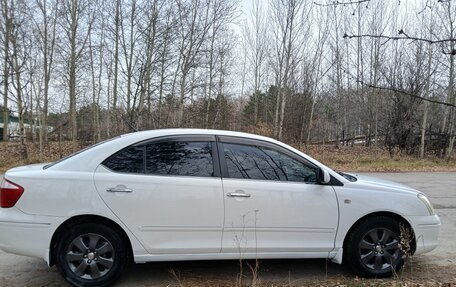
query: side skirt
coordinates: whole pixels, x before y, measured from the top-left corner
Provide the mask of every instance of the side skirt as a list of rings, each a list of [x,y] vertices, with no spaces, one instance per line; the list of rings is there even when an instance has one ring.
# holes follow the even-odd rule
[[[183,261],[206,260],[228,260],[251,259],[312,259],[319,258],[323,259],[325,258],[330,259],[334,262],[341,263],[342,252],[340,248],[339,251],[323,252],[304,252],[282,253],[283,252],[275,253],[217,253],[195,254],[163,254],[155,255],[151,254],[145,255],[135,255],[134,257],[135,263],[140,263],[164,261]]]

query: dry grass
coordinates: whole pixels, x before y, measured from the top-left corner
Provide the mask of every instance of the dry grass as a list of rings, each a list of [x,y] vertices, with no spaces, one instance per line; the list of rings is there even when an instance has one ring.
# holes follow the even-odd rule
[[[456,286],[456,283],[450,282],[444,283],[440,282],[420,280],[415,281],[370,279],[362,279],[357,278],[353,279],[328,281],[308,282],[304,283],[294,282],[265,282],[254,286],[261,287],[322,287],[328,286],[341,287],[451,287]],[[242,287],[235,284],[234,281],[218,280],[185,279],[187,280],[178,279],[180,281],[170,282],[161,286],[191,287],[189,286],[212,287]],[[247,286],[252,287],[248,283],[242,286]]]
[[[173,269],[170,273],[169,280],[165,280],[160,283],[156,283],[151,285],[145,284],[145,286],[164,286],[169,287],[173,286],[184,287],[190,286],[213,287],[299,287],[316,286],[321,287],[326,286],[349,287],[451,287],[456,286],[455,266],[449,266],[445,267],[434,265],[420,264],[412,268],[411,264],[404,266],[402,271],[389,278],[377,279],[379,278],[361,278],[350,273],[345,275],[341,271],[334,273],[334,269],[330,274],[323,275],[317,275],[307,274],[307,271],[298,269],[289,272],[288,276],[284,275],[282,271],[278,271],[279,275],[274,275],[272,280],[268,269],[257,270],[255,275],[247,269],[244,273],[244,279],[242,283],[234,277],[226,276],[225,272],[220,273],[202,272],[205,273],[211,273],[204,276],[195,274],[191,269],[176,273]],[[318,269],[314,271],[320,273]]]
[[[424,159],[420,159],[410,155],[398,154],[391,158],[385,149],[377,147],[370,147],[356,146],[352,147],[344,146],[340,147],[315,145],[308,148],[306,153],[330,167],[343,171],[370,172],[396,172],[419,171],[456,171],[456,159],[450,161],[429,155]],[[25,161],[21,160],[18,142],[0,142],[0,173],[1,173],[12,167],[28,164],[53,161],[72,153],[73,150],[71,142],[51,142],[44,148],[42,153],[40,154],[38,145],[31,143],[26,144],[29,158]],[[90,143],[80,143],[78,149],[83,148]]]
[[[334,146],[310,146],[306,153],[328,166],[337,170],[344,171],[371,172],[392,172],[433,171],[456,171],[456,159],[448,161],[444,159],[429,155],[424,160],[411,155],[397,154],[391,157],[386,149],[375,147],[353,146],[355,147],[344,146],[337,148]]]
[[[43,150],[40,154],[39,146],[35,144],[31,143],[27,143],[27,148],[28,160],[22,160],[21,158],[19,142],[0,142],[0,173],[2,173],[9,169],[14,167],[28,164],[52,162],[72,153],[73,151],[72,142],[50,142]],[[77,149],[81,149],[86,145],[80,144]]]

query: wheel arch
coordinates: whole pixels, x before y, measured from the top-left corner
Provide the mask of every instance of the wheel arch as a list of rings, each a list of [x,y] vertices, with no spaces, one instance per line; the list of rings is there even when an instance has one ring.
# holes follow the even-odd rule
[[[360,225],[364,223],[371,218],[380,217],[388,217],[393,219],[400,223],[404,224],[406,228],[410,229],[412,233],[412,239],[411,246],[412,250],[411,251],[413,255],[416,249],[416,242],[415,233],[412,226],[409,221],[402,216],[396,213],[387,211],[382,211],[380,212],[375,212],[367,214],[360,218],[353,224],[345,235],[344,237],[343,246],[344,250],[346,250],[347,242],[348,244],[348,239],[353,231]]]
[[[105,225],[110,227],[114,229],[120,233],[126,245],[128,252],[128,257],[129,261],[133,260],[133,252],[132,245],[130,239],[127,234],[121,226],[112,220],[102,216],[96,215],[80,215],[69,218],[65,221],[57,228],[52,237],[50,245],[49,254],[49,266],[53,266],[55,263],[55,252],[58,240],[65,231],[73,226],[84,223],[96,223]]]

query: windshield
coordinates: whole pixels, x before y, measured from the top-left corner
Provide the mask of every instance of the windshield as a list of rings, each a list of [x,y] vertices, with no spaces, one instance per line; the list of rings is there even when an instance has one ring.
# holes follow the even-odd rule
[[[81,153],[86,151],[103,144],[111,141],[120,137],[121,136],[118,136],[116,137],[102,141],[87,147],[78,151],[74,153],[64,157],[56,161],[43,166],[43,169],[47,169],[53,166],[70,158]]]

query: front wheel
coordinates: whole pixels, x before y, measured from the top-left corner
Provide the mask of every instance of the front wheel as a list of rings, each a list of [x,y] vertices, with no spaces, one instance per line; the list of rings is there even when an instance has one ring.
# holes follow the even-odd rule
[[[354,271],[362,276],[369,277],[387,277],[400,270],[404,263],[403,257],[404,253],[401,249],[400,229],[398,222],[391,218],[387,217],[376,217],[367,219],[356,227],[349,235],[347,239],[345,257],[349,265]]]
[[[56,261],[57,269],[65,279],[71,284],[77,286],[107,286],[112,284],[120,275],[125,268],[128,260],[127,251],[121,235],[116,231],[104,225],[91,223],[87,223],[74,226],[62,236],[58,243],[56,253]]]

